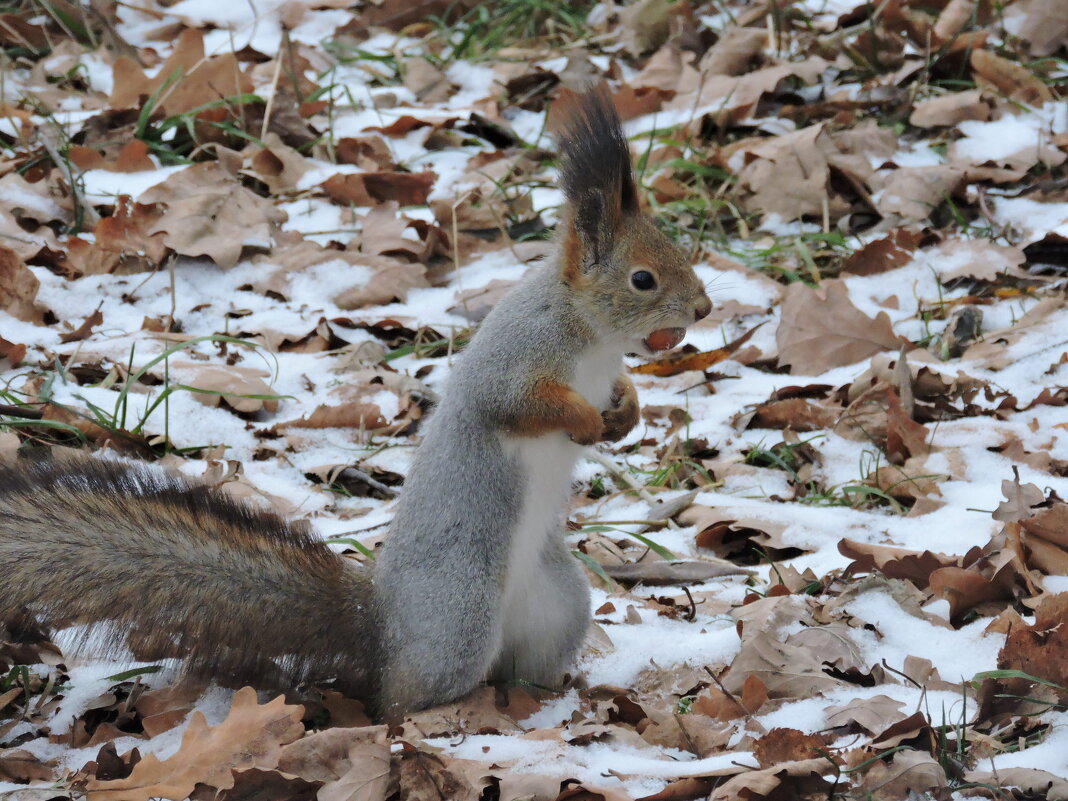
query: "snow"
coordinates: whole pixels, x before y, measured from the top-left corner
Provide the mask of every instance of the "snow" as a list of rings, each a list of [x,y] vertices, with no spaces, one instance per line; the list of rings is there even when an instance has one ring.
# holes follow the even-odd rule
[[[84,191],[87,197],[96,202],[111,203],[120,195],[127,195],[136,200],[150,188],[164,181],[171,176],[186,169],[186,165],[176,165],[138,172],[116,172],[100,169],[92,169],[82,172],[81,177],[84,183]]]
[[[615,648],[611,653],[592,656],[583,660],[581,667],[590,684],[603,684],[619,687],[632,686],[643,671],[687,664],[692,666],[709,665],[722,665],[737,650],[738,640],[733,621],[726,618],[699,617],[697,624],[659,617],[647,611],[642,617],[642,625],[625,624],[610,626],[605,629]],[[609,599],[601,590],[594,590],[592,609],[596,609]]]
[[[978,164],[988,161],[1000,162],[1019,153],[1040,147],[1049,143],[1051,137],[1068,130],[1068,112],[1063,103],[1049,103],[1038,109],[1014,115],[1007,115],[998,120],[990,121],[967,120],[958,124],[958,129],[965,137],[954,144],[954,151],[957,156]]]
[[[995,770],[1003,770],[1016,767],[1036,768],[1049,772],[1056,776],[1068,776],[1068,725],[1058,723],[1051,726],[1049,731],[1041,742],[1024,750],[1001,753],[989,758],[989,762],[980,763],[979,769],[985,769],[989,767]]]
[[[469,735],[457,745],[446,738],[428,739],[427,743],[461,759],[475,759],[508,764],[508,770],[514,774],[533,773],[564,773],[586,783],[588,787],[622,788],[636,796],[658,792],[664,785],[663,779],[699,776],[737,764],[756,767],[756,760],[744,752],[717,755],[702,759],[693,759],[692,755],[676,751],[655,757],[653,748],[642,748],[626,744],[594,742],[581,746],[570,746],[562,742],[522,739],[516,736]]]
[[[874,665],[883,660],[892,667],[900,670],[909,655],[930,659],[942,678],[950,682],[970,681],[977,673],[997,669],[996,654],[1004,640],[1004,635],[983,635],[988,621],[979,620],[957,629],[935,625],[909,614],[887,592],[870,590],[845,605],[846,610],[876,627],[878,633],[860,628],[853,633],[854,641],[859,644],[866,664]]]
[[[1009,225],[1021,232],[1027,241],[1037,241],[1047,234],[1054,234],[1068,238],[1068,203],[1041,202],[1025,197],[998,197],[993,200],[995,222],[1004,225]]]

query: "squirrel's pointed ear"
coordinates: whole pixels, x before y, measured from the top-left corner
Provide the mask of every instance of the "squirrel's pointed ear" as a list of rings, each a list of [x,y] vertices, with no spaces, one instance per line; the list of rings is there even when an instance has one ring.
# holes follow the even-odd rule
[[[561,151],[560,180],[568,205],[565,239],[568,258],[579,257],[579,265],[570,265],[585,270],[603,260],[613,241],[625,227],[627,216],[639,209],[629,150],[616,109],[606,88],[602,85],[582,95],[563,95],[551,111],[552,125]]]
[[[589,192],[577,203],[573,203],[570,216],[566,223],[568,228],[564,236],[577,238],[578,252],[581,256],[578,264],[584,272],[603,261],[611,245],[611,241],[618,227],[620,214],[618,208],[612,209],[607,199],[595,192]]]

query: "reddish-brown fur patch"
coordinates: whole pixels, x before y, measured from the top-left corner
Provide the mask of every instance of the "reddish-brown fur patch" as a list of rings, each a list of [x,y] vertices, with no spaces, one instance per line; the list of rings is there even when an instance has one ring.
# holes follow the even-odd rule
[[[584,398],[569,386],[556,381],[546,380],[535,385],[532,394],[531,411],[513,424],[512,432],[521,436],[538,436],[553,431],[566,431],[576,443],[591,444],[600,439],[604,426],[600,413]]]
[[[581,241],[573,221],[569,219],[566,224],[566,232],[563,245],[563,250],[561,262],[562,279],[569,285],[573,287],[578,285],[582,276],[583,251]]]

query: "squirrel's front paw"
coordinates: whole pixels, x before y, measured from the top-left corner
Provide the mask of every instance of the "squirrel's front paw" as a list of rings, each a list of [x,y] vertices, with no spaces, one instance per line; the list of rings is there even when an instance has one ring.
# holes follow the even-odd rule
[[[604,411],[601,415],[604,425],[604,430],[601,436],[601,441],[614,442],[620,440],[630,432],[638,422],[640,415],[640,409],[635,388],[629,378],[625,376],[620,376],[613,387],[612,408]]]
[[[571,440],[581,445],[591,445],[602,440],[605,428],[605,424],[600,413],[592,406],[586,404],[585,408],[576,408],[576,413],[570,422],[567,432]]]

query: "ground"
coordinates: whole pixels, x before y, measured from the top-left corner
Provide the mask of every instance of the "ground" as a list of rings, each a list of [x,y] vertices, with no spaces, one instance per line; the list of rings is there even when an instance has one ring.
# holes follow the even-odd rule
[[[607,81],[633,146],[643,203],[688,251],[716,306],[677,353],[653,363],[628,359],[643,408],[641,424],[622,442],[592,450],[576,474],[568,540],[589,573],[595,622],[575,673],[563,690],[499,685],[391,728],[371,725],[359,704],[325,687],[285,698],[213,686],[176,691],[177,666],[102,655],[80,628],[0,644],[0,797],[158,798],[499,799],[1068,798],[1068,492],[1068,171],[1068,14],[1062,0],[964,1],[608,2],[349,0],[141,3],[16,0],[0,9],[0,458],[52,448],[155,463],[304,521],[351,559],[373,559],[436,392],[481,317],[530,264],[549,256],[560,205],[548,111],[562,95]]]

